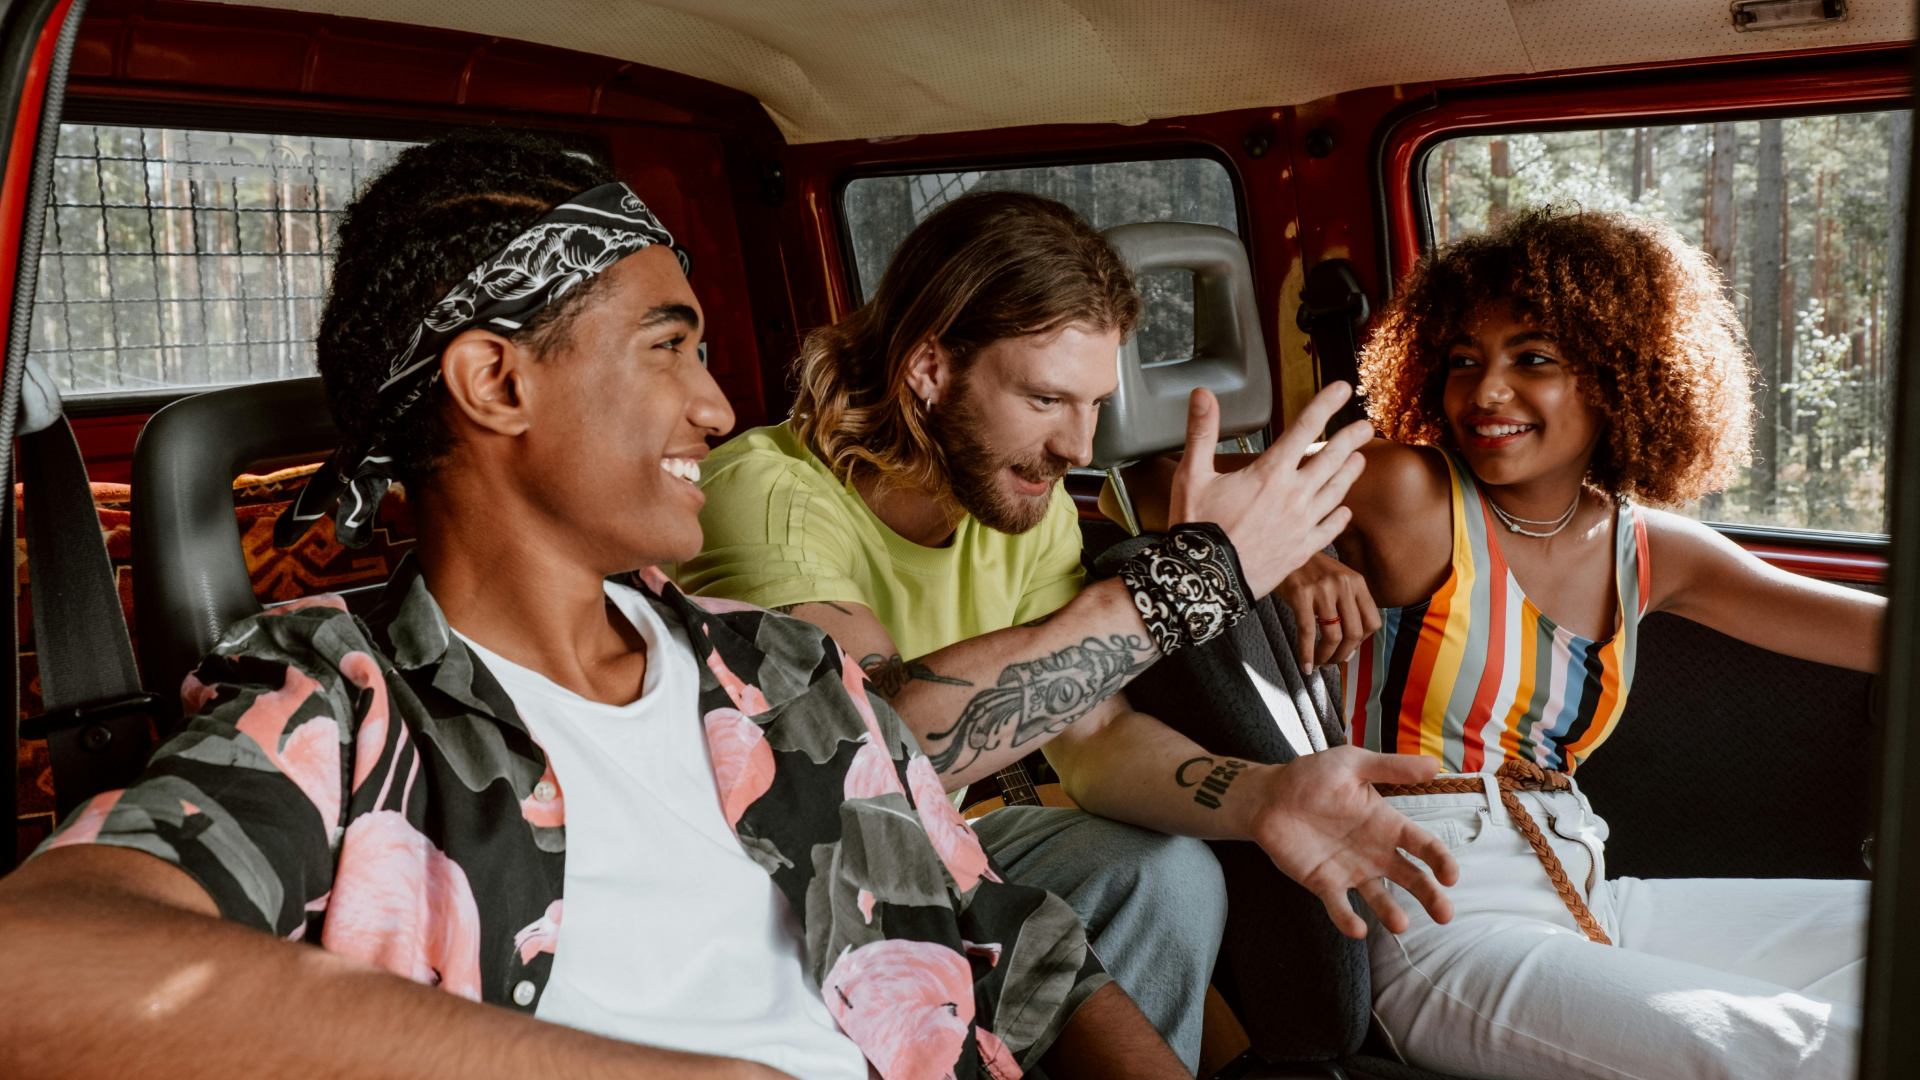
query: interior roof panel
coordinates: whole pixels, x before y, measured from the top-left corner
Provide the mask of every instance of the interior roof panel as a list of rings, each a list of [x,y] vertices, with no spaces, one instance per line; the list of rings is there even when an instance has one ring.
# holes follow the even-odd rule
[[[1360,0],[1332,5],[1260,0],[806,0],[774,4],[736,0],[545,0],[271,0],[240,4],[468,31],[600,54],[711,80],[757,97],[790,142],[799,143],[1057,123],[1138,123],[1149,119],[1300,102],[1371,86],[1619,66],[1904,41],[1914,36],[1914,5],[1904,0],[1850,0],[1846,22],[1811,28],[1740,34],[1732,26],[1727,0]]]

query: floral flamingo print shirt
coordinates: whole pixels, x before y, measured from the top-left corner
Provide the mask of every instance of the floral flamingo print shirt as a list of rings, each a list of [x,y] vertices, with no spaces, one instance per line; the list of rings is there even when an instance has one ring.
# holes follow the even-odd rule
[[[188,723],[159,750],[133,787],[99,795],[70,816],[40,850],[87,842],[138,848],[180,867],[205,887],[227,919],[294,941],[305,941],[477,1001],[534,1013],[564,925],[565,789],[499,684],[456,636],[409,557],[365,622],[347,612],[338,597],[316,597],[236,623],[182,688]],[[770,874],[802,922],[808,965],[831,1015],[885,1080],[1013,1080],[1040,1058],[1080,1003],[1108,980],[1068,904],[1047,892],[1002,881],[915,742],[851,659],[815,626],[732,601],[686,598],[657,571],[635,575],[664,620],[684,626],[702,671],[697,718],[704,727],[724,815],[749,856]]]

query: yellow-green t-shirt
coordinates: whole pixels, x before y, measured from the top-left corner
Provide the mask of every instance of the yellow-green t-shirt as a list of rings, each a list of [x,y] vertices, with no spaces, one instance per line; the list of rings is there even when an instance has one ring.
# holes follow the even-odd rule
[[[746,431],[715,450],[702,466],[704,548],[689,562],[662,568],[687,592],[736,600],[769,608],[812,602],[854,602],[868,606],[889,631],[904,658],[915,659],[962,640],[1038,618],[1066,604],[1083,585],[1077,512],[1064,486],[1056,485],[1047,515],[1037,527],[1019,536],[998,532],[967,516],[945,547],[931,548],[903,539],[872,513],[855,489],[835,478],[828,468],[784,424]]]

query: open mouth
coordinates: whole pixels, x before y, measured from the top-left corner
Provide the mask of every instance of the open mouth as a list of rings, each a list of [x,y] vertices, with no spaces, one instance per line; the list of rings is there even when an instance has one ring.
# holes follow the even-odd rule
[[[1477,448],[1492,449],[1510,445],[1537,429],[1537,425],[1501,419],[1474,422],[1465,425],[1470,437],[1469,442]]]
[[[1047,493],[1058,478],[1057,476],[1040,479],[1035,479],[1016,469],[1008,469],[1014,480],[1016,489],[1020,494],[1036,497]]]
[[[680,457],[662,458],[660,464],[662,470],[680,479],[697,486],[701,477],[700,463],[696,459]]]

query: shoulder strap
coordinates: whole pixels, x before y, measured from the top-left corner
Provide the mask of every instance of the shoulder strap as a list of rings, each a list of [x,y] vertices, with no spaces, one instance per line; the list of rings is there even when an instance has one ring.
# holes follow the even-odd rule
[[[103,539],[81,452],[67,418],[58,415],[47,427],[20,437],[22,501],[38,671],[44,708],[41,716],[21,724],[22,735],[47,739],[54,782],[56,812],[62,815],[100,791],[126,786],[138,775],[151,748],[151,705],[158,699],[142,689],[120,600],[118,583]]]
[[[8,713],[9,746],[16,748],[19,736],[48,739],[58,812],[63,814],[97,792],[130,782],[144,764],[150,744],[152,696],[142,693],[114,576],[102,539],[81,454],[51,381],[27,356],[42,234],[68,69],[86,2],[76,0],[68,10],[51,59],[24,208],[15,289],[9,312],[4,374],[0,376],[0,478],[8,490],[2,532],[12,541],[13,442],[19,439],[24,524],[29,540],[29,576],[35,594],[34,615],[40,678],[47,710],[31,724],[20,724],[17,642],[0,661],[10,684],[0,704]],[[18,813],[13,769],[7,768],[5,788],[9,813]],[[5,865],[12,866],[15,847],[6,844]]]
[[[1649,545],[1644,516],[1638,504],[1628,501],[1622,505],[1616,519],[1616,568],[1622,596],[1631,602],[1623,606],[1636,619],[1645,616],[1650,597],[1650,568]]]

